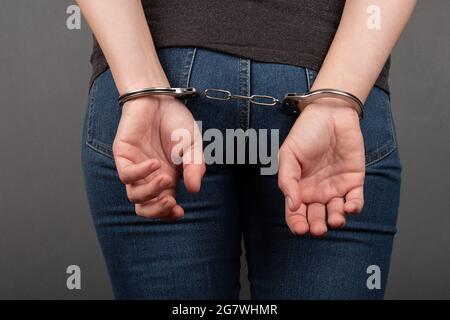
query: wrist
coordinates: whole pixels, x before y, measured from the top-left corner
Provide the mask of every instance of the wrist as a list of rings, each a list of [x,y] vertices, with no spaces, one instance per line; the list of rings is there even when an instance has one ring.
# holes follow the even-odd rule
[[[142,111],[148,112],[151,111],[159,111],[160,107],[163,103],[172,101],[177,98],[171,96],[157,95],[153,95],[149,96],[144,96],[130,100],[124,103],[122,110],[123,114],[129,114],[138,113]]]
[[[148,67],[144,67],[139,73],[128,73],[125,75],[119,75],[117,78],[117,86],[121,95],[127,92],[133,91],[138,89],[152,87],[170,87],[170,84],[166,75],[162,67],[158,67],[150,69]]]
[[[353,109],[359,114],[360,119],[364,118],[363,117],[364,109],[364,103],[367,96],[361,88],[361,86],[354,83],[350,83],[339,81],[339,76],[338,78],[334,77],[330,79],[326,79],[328,74],[321,71],[318,75],[311,88],[312,93],[313,91],[327,90],[323,88],[331,88],[336,91],[344,93],[347,95],[344,97],[328,97],[320,98],[316,100],[317,104],[334,105],[339,110],[338,112],[344,108]]]
[[[286,94],[283,103],[297,106],[302,113],[307,107],[313,104],[316,105],[327,106],[325,107],[333,106],[336,108],[346,108],[353,109],[357,113],[359,118],[362,119],[364,111],[364,105],[358,98],[351,93],[335,89],[325,88],[327,89],[320,89],[307,92],[302,94],[294,93],[290,93]]]
[[[328,109],[330,109],[331,112],[336,111],[343,111],[352,112],[357,114],[358,113],[354,106],[350,103],[341,99],[333,98],[320,98],[313,102],[311,105],[315,105],[317,107],[322,107]]]
[[[327,115],[334,118],[340,118],[340,119],[344,118],[350,120],[354,120],[359,122],[359,115],[355,108],[349,103],[339,99],[329,98],[323,98],[317,100],[306,107],[303,111],[308,113],[315,112]]]
[[[142,88],[157,87],[170,87],[169,81],[165,78],[161,78],[161,77],[156,78],[152,77],[151,79],[133,79],[133,81],[122,85],[119,91],[121,95],[131,91],[138,90]]]

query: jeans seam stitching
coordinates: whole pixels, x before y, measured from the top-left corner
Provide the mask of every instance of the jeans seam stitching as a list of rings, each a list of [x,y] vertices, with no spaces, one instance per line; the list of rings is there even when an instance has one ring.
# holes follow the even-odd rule
[[[249,75],[248,77],[249,68],[248,63],[249,59],[239,58],[239,95],[248,95],[249,87]],[[249,116],[249,101],[238,100],[238,104],[239,108],[238,112],[239,116],[239,127],[243,129],[247,129]],[[243,115],[245,118],[246,124],[243,124]]]
[[[110,158],[114,159],[111,147],[107,147],[102,143],[94,138],[94,129],[95,107],[95,95],[98,90],[98,84],[96,80],[92,86],[89,101],[88,119],[87,134],[87,138],[86,145],[93,150],[97,152]],[[98,80],[99,78],[95,79]]]
[[[88,143],[92,143],[94,141],[93,132],[94,131],[93,126],[93,122],[95,110],[94,111],[95,98],[94,98],[97,91],[97,86],[98,88],[97,82],[95,82],[92,87],[92,88],[89,99],[88,116],[87,137],[87,141]]]
[[[111,159],[114,159],[114,155],[113,157],[112,152],[110,149],[103,146],[98,143],[91,143],[87,142],[86,144],[89,148],[98,153]]]
[[[398,147],[394,144],[386,144],[385,146],[380,148],[374,152],[371,152],[374,156],[370,158],[374,158],[373,160],[369,159],[365,166],[366,167],[368,167],[377,163],[381,161],[387,157],[394,152],[397,148]]]
[[[251,78],[250,80],[251,74],[251,61],[249,58],[247,61],[247,94],[250,95],[251,93]],[[246,128],[247,130],[250,126],[250,117],[251,109],[252,105],[251,105],[250,101],[247,101],[247,112],[246,117],[247,115],[246,124]]]
[[[186,87],[189,87],[190,83],[191,74],[195,58],[197,50],[197,48],[194,48],[192,51],[192,52],[190,60],[189,67],[186,79]]]

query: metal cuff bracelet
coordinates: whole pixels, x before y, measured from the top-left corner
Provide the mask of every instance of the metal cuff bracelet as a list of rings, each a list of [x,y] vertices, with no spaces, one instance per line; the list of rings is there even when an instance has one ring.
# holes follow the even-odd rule
[[[292,104],[298,107],[302,111],[309,105],[315,101],[319,99],[326,98],[332,98],[339,99],[348,103],[351,104],[358,114],[360,119],[362,119],[364,114],[364,105],[359,98],[352,94],[347,92],[334,89],[320,89],[318,90],[312,91],[305,93],[300,94],[296,93],[287,93],[283,101],[283,102],[288,104]]]
[[[185,88],[181,88],[159,87],[154,87],[150,88],[147,88],[131,91],[124,94],[119,97],[118,101],[121,107],[127,102],[131,100],[146,96],[155,95],[166,95],[173,96],[181,98],[186,97],[190,97],[196,95],[196,89],[191,87]]]

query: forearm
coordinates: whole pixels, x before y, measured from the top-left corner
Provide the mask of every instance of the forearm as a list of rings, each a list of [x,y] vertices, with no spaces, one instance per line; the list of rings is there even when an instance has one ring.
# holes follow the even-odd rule
[[[140,0],[116,0],[110,1],[76,0],[80,7],[104,53],[112,72],[117,88],[121,94],[131,90],[151,86],[169,86],[168,80],[160,63],[154,46],[152,37],[148,26]]]
[[[412,14],[416,0],[347,0],[341,21],[338,30],[324,62],[313,86],[312,90],[323,88],[332,88],[350,92],[365,101],[397,41]],[[381,29],[371,29],[367,24],[369,16],[367,9],[374,5],[381,9]]]

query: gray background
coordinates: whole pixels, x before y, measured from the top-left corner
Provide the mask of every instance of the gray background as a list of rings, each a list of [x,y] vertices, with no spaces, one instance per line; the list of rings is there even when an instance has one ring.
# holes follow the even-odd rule
[[[80,149],[82,124],[86,103],[87,87],[90,70],[88,62],[91,45],[89,29],[83,21],[81,31],[68,31],[65,25],[67,6],[74,2],[66,0],[2,0],[0,11],[0,147],[0,299],[87,299],[112,298],[111,290],[89,215],[83,187],[80,165]],[[393,110],[396,121],[404,169],[399,231],[395,246],[387,299],[450,298],[450,223],[449,208],[450,172],[449,133],[450,109],[448,95],[450,88],[450,0],[421,0],[412,21],[394,53],[391,79]],[[68,291],[65,286],[67,265],[78,264],[82,269],[82,291]],[[248,295],[244,287],[243,297]]]

